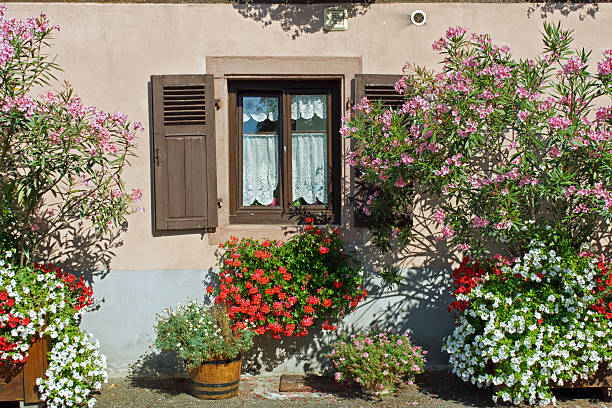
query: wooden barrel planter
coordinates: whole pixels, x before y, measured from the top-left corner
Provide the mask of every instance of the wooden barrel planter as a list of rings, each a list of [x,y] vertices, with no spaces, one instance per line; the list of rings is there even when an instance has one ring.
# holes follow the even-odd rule
[[[551,384],[551,388],[599,388],[602,392],[602,398],[606,401],[612,400],[612,370],[606,365],[604,365],[599,367],[596,373],[585,380],[579,378],[576,382],[571,383],[567,383],[562,386]]]
[[[242,358],[239,356],[235,358],[227,360],[209,360],[190,372],[190,376],[192,383],[192,391],[194,396],[201,399],[225,399],[233,397],[238,394],[239,388]]]
[[[29,349],[29,355],[24,364],[5,364],[0,367],[0,401],[4,402],[11,401],[22,401],[26,404],[35,404],[40,402],[40,397],[35,380],[40,377],[44,377],[47,367],[48,340],[44,337],[36,340]]]

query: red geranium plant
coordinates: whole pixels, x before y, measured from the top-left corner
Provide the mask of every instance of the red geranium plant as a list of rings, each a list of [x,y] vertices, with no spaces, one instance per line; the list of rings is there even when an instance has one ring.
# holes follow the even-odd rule
[[[338,229],[315,227],[311,218],[307,218],[305,228],[286,242],[271,240],[238,239],[234,237],[219,246],[223,250],[218,264],[220,284],[218,290],[209,287],[207,292],[216,294],[215,302],[227,304],[230,315],[237,327],[246,327],[247,322],[253,324],[257,333],[271,332],[273,338],[281,339],[281,335],[298,337],[307,335],[310,327],[317,321],[321,321],[324,330],[336,330],[337,326],[330,324],[329,318],[344,315],[356,307],[366,296],[366,292],[362,287],[361,269],[344,252]]]

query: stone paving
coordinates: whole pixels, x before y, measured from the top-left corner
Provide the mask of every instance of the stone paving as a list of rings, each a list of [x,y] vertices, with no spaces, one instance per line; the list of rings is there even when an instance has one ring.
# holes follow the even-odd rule
[[[319,391],[315,389],[305,392],[279,392],[280,376],[242,376],[239,396],[228,400],[210,401],[197,399],[189,394],[189,380],[185,378],[157,379],[149,378],[111,379],[98,398],[98,408],[140,407],[144,408],[187,407],[216,407],[220,408],[247,407],[277,408],[282,407],[329,407],[364,408],[375,407],[388,408],[403,407],[446,408],[482,408],[508,405],[496,405],[492,402],[490,392],[464,383],[447,371],[430,371],[416,378],[416,385],[400,387],[394,394],[381,399],[368,397],[358,392],[340,388],[339,392],[330,392],[329,387]],[[599,390],[594,389],[582,390],[557,390],[556,394],[559,401],[557,406],[561,408],[612,408],[612,403],[601,400]]]

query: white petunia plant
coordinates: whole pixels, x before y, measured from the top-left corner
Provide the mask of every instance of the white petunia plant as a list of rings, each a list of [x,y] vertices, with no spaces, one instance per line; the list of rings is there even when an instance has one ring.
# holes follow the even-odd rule
[[[37,382],[41,395],[41,399],[46,402],[47,408],[74,407],[86,406],[90,408],[95,407],[96,399],[92,396],[92,392],[100,390],[103,383],[108,382],[106,357],[99,352],[99,341],[92,342],[91,334],[78,330],[68,333],[55,343],[50,353],[49,365],[44,379],[38,378]]]
[[[444,350],[449,353],[452,370],[465,381],[469,381],[479,387],[496,386],[493,401],[500,400],[517,404],[525,403],[542,405],[556,404],[550,386],[568,384],[593,375],[599,368],[610,365],[612,358],[612,276],[609,263],[587,252],[560,255],[536,242],[530,251],[515,261],[464,262],[455,272],[456,300],[450,307],[455,310],[456,328],[445,340]]]
[[[37,383],[41,396],[47,407],[93,407],[97,401],[91,395],[94,390],[99,390],[102,382],[106,380],[106,358],[99,353],[99,344],[91,342],[90,335],[81,331],[78,327],[82,316],[93,302],[93,290],[84,281],[53,266],[36,264],[23,266],[14,265],[14,251],[7,251],[0,255],[0,364],[22,364],[28,359],[30,346],[36,339],[46,335],[53,349],[48,353],[48,367],[44,379],[38,378]]]

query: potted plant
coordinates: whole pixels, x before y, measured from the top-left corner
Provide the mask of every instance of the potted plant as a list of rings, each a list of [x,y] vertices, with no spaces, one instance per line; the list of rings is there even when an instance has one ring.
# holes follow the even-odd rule
[[[79,321],[93,300],[93,290],[82,280],[51,265],[39,265],[14,266],[14,253],[8,251],[0,255],[0,367],[3,382],[0,388],[0,401],[23,401],[27,403],[37,403],[43,400],[49,407],[70,406],[94,406],[96,401],[92,396],[93,391],[99,390],[107,378],[105,357],[99,353],[99,344],[90,341],[90,335],[79,330]]]
[[[238,395],[242,358],[242,354],[252,347],[254,332],[245,327],[241,328],[234,328],[224,305],[216,305],[209,307],[196,301],[192,301],[184,305],[179,304],[176,308],[167,310],[157,316],[155,346],[162,350],[173,351],[177,353],[178,357],[184,360],[188,369],[193,386],[193,395],[202,399],[225,399]]]
[[[404,381],[411,386],[415,375],[422,372],[425,362],[426,351],[412,344],[408,334],[399,334],[393,331],[389,332],[381,331],[376,328],[356,335],[343,335],[332,345],[332,351],[326,356],[332,360],[336,372],[335,377],[336,381],[346,380],[361,387],[364,394],[380,396],[391,393],[396,385]]]
[[[306,336],[315,324],[321,324],[323,330],[332,331],[339,327],[329,322],[352,312],[367,294],[362,285],[362,271],[345,252],[339,238],[340,230],[315,226],[313,217],[306,217],[304,228],[285,242],[265,239],[261,241],[247,238],[239,240],[234,237],[220,245],[221,251],[219,263],[219,288],[208,287],[208,292],[215,295],[215,302],[227,306],[230,317],[239,328],[247,322],[254,325],[256,334],[270,333],[273,338]]]
[[[576,252],[569,248],[559,253],[540,242],[534,242],[531,249],[522,257],[512,260],[501,257],[485,260],[471,260],[467,257],[454,272],[454,295],[456,299],[449,308],[455,314],[456,328],[446,339],[444,348],[449,354],[453,372],[480,387],[494,385],[496,391],[492,399],[519,404],[525,401],[532,405],[556,403],[550,388],[595,386],[609,389],[612,376],[609,369],[612,358],[610,343],[612,336],[612,278],[610,261],[586,251]]]

